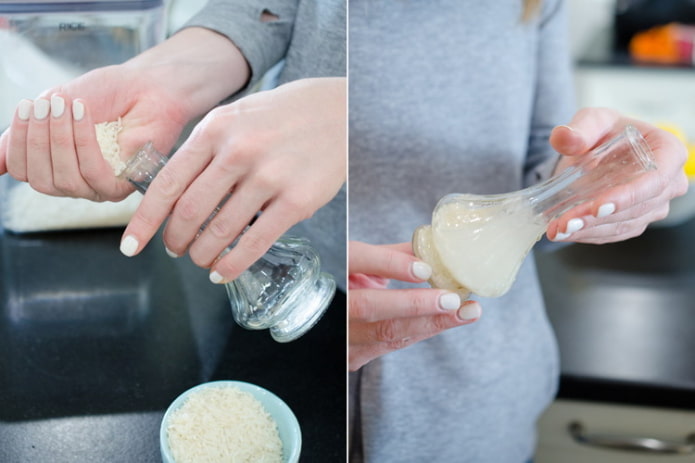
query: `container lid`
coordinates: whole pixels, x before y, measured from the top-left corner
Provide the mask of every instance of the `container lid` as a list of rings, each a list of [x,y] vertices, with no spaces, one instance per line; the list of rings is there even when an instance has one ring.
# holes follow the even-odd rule
[[[0,14],[7,13],[36,13],[57,12],[108,11],[131,10],[142,10],[155,8],[163,5],[163,0],[74,0],[70,1],[60,0],[46,0],[42,1],[22,0],[17,0],[12,2],[4,2],[0,3]]]

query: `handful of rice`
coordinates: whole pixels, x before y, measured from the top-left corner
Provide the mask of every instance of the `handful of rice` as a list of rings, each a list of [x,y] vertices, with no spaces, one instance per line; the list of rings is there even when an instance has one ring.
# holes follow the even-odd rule
[[[99,123],[95,125],[97,140],[104,158],[109,164],[113,170],[116,176],[120,175],[126,167],[125,163],[120,159],[120,147],[118,143],[118,136],[123,128],[120,117],[117,121]]]
[[[8,190],[2,210],[2,224],[5,229],[18,233],[43,231],[121,226],[127,224],[142,198],[139,194],[134,194],[122,201],[115,203],[109,202],[97,203],[83,198],[56,197],[39,193],[26,183],[18,183]],[[118,137],[123,128],[120,118],[116,121],[100,123],[95,125],[97,139],[103,156],[117,176],[125,169],[126,164],[120,158],[120,148],[118,142]]]

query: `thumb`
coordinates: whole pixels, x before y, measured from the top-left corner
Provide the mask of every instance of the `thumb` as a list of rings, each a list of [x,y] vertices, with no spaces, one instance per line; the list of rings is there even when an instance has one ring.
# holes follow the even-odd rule
[[[623,120],[621,115],[617,111],[607,108],[583,108],[575,114],[569,124],[555,127],[551,133],[550,138],[551,146],[561,154],[569,156],[580,155],[603,142],[610,137]]]
[[[9,133],[10,129],[8,127],[0,137],[0,175],[7,173],[6,159],[9,141]]]
[[[575,156],[585,153],[590,147],[588,145],[584,135],[577,129],[575,129],[568,125],[556,126],[552,131],[549,140],[552,147],[559,153],[566,156]]]

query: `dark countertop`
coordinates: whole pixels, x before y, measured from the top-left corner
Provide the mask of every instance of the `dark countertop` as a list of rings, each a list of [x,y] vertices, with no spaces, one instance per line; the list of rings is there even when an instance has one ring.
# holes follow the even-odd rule
[[[159,426],[166,407],[183,391],[202,382],[223,379],[247,381],[269,389],[288,403],[297,416],[303,433],[302,462],[345,461],[346,423],[346,368],[345,295],[339,292],[325,316],[312,331],[293,343],[277,344],[266,331],[245,331],[233,322],[224,287],[209,284],[206,271],[195,267],[188,258],[172,259],[166,255],[159,236],[137,257],[127,259],[118,252],[121,230],[95,230],[18,236],[0,233],[0,302],[0,462],[107,463],[160,462]]]
[[[560,397],[695,410],[695,234],[695,219],[676,226],[668,227],[651,227],[641,236],[624,242],[600,245],[573,244],[551,252],[536,251],[536,258],[545,296],[549,317],[558,338],[561,357],[561,372]]]

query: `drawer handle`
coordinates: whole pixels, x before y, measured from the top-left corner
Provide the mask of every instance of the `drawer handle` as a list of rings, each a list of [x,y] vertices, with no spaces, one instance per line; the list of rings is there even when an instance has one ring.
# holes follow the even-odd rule
[[[695,433],[691,434],[686,437],[684,442],[674,442],[655,438],[597,433],[587,433],[583,424],[578,421],[573,421],[568,425],[568,430],[575,441],[580,444],[603,448],[662,454],[695,454]]]

